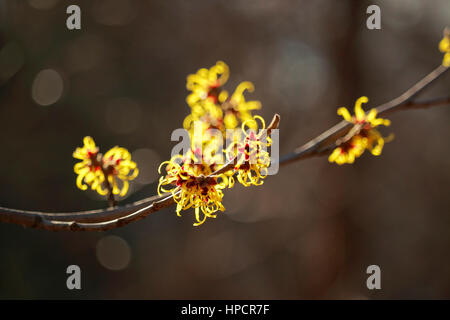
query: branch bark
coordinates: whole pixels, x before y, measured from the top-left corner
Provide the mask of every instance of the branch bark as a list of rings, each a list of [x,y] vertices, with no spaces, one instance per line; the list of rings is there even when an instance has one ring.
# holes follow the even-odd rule
[[[104,231],[120,227],[144,218],[149,214],[170,206],[175,203],[173,197],[169,192],[160,196],[153,196],[123,207],[68,213],[52,213],[29,211],[19,210],[0,207],[0,222],[11,223],[28,227],[56,231],[64,230],[73,231]],[[234,166],[234,159],[233,159],[208,177],[220,174],[233,168]],[[267,132],[277,128],[281,117],[276,113],[267,129]]]
[[[54,213],[20,210],[0,207],[0,222],[16,224],[26,227],[37,228],[56,231],[60,230],[79,231],[103,231],[119,227],[141,219],[154,212],[170,206],[175,202],[172,195],[166,194],[159,196],[150,197],[125,206],[106,209],[66,213]],[[413,102],[412,99],[443,75],[448,69],[447,67],[439,66],[400,96],[386,103],[376,107],[378,114],[383,115],[397,111],[450,104],[450,96],[421,102]],[[353,125],[343,120],[307,143],[297,148],[291,153],[281,157],[279,164],[283,165],[310,157],[328,154],[331,149],[335,147],[336,141],[351,129]],[[279,123],[279,115],[275,115],[267,131],[277,128]]]
[[[421,92],[447,72],[449,68],[441,65],[434,70],[406,91],[404,93],[390,101],[376,107],[379,115],[386,115],[400,110],[404,110],[416,108],[426,108],[437,105],[448,104],[449,97],[416,103],[412,102],[412,99],[421,93]],[[343,120],[305,144],[297,148],[292,152],[280,158],[280,165],[284,165],[296,161],[315,156],[319,156],[327,154],[330,150],[336,146],[335,143],[339,138],[343,136],[352,128],[353,124]]]

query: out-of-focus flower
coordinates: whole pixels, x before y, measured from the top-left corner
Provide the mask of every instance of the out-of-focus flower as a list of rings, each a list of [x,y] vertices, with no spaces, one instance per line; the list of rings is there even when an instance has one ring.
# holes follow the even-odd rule
[[[104,156],[99,152],[99,148],[96,146],[94,140],[88,136],[83,139],[84,147],[77,147],[73,154],[73,157],[80,160],[74,167],[74,172],[78,175],[76,182],[78,188],[85,190],[90,186],[92,190],[96,191],[101,195],[106,195],[108,191],[105,175],[107,176],[108,182],[112,189],[113,194],[119,194],[124,197],[128,189],[128,181],[134,179],[138,174],[138,169],[136,163],[131,160],[131,155],[125,148],[115,147],[108,151]],[[118,178],[121,182],[121,187],[117,182]]]
[[[228,93],[224,94],[220,97],[223,99],[222,108],[225,112],[224,121],[225,127],[228,129],[232,129],[236,128],[239,124],[239,119],[242,123],[245,121],[252,119],[251,111],[254,110],[261,109],[261,103],[258,101],[246,101],[244,95],[244,91],[247,90],[250,92],[254,92],[254,85],[250,82],[246,81],[239,84],[232,95],[228,99]],[[256,129],[256,123],[250,121],[249,125],[251,129]]]
[[[357,135],[355,135],[348,141],[336,148],[334,150],[329,157],[329,162],[335,162],[340,165],[346,163],[350,164],[354,162],[356,158],[362,155],[365,149],[364,144],[361,137]]]
[[[253,118],[245,121],[242,125],[242,129],[244,138],[239,141],[233,141],[227,149],[228,158],[235,159],[236,163],[234,170],[238,181],[243,185],[247,187],[253,185],[259,185],[263,184],[263,180],[267,175],[270,162],[270,156],[267,149],[271,142],[270,137],[262,138],[265,130],[265,122],[263,118],[258,115]],[[252,127],[257,127],[257,119],[261,121],[262,125],[261,133],[256,134]],[[234,179],[233,175],[230,175],[229,180],[229,187],[234,186]],[[246,130],[246,126],[250,127]]]
[[[354,124],[358,124],[365,125],[367,129],[369,125],[373,128],[382,125],[389,126],[391,121],[387,119],[377,118],[377,110],[373,108],[367,115],[362,108],[362,103],[366,103],[369,101],[367,97],[363,96],[356,100],[354,109],[355,115],[351,116],[349,111],[346,107],[342,107],[337,110],[337,114],[342,116],[345,120]]]
[[[387,119],[377,118],[377,109],[371,109],[367,115],[362,108],[362,103],[368,103],[368,97],[363,96],[356,101],[354,110],[356,115],[352,116],[346,107],[342,107],[337,110],[338,115],[342,115],[345,120],[354,124],[357,131],[348,141],[345,141],[335,148],[329,157],[329,162],[335,162],[340,165],[346,163],[353,163],[355,159],[362,155],[365,150],[369,150],[373,155],[377,156],[381,154],[384,144],[392,139],[392,136],[384,138],[376,128],[380,125],[389,126],[391,122]]]
[[[238,127],[240,123],[252,118],[251,111],[262,108],[259,101],[246,101],[244,94],[246,90],[251,92],[255,89],[251,82],[246,81],[239,84],[231,96],[227,91],[223,90],[223,86],[229,78],[229,68],[224,62],[220,61],[209,69],[203,68],[197,71],[197,73],[189,75],[187,79],[187,89],[191,91],[186,100],[191,109],[191,113],[184,120],[183,125],[185,129],[191,130],[192,126],[195,121],[201,121],[207,124],[209,128],[218,129],[222,131]]]
[[[443,60],[442,65],[446,67],[450,67],[450,29],[446,28],[444,31],[444,36],[442,40],[440,41],[439,46],[440,51],[444,53],[444,57]]]
[[[135,179],[139,172],[137,166],[135,162],[131,161],[131,156],[130,152],[126,149],[121,147],[116,146],[111,149],[107,151],[103,157],[103,165],[109,182],[112,187],[113,194],[118,194],[123,197],[127,192],[129,187],[129,181]],[[121,188],[118,184],[117,180],[120,180],[122,185]]]
[[[192,107],[191,108],[191,113],[184,119],[183,123],[183,127],[187,130],[192,131],[193,127],[195,121],[201,121],[206,129],[218,129],[222,131],[225,129],[223,121],[223,111],[221,108],[211,101],[206,100]]]
[[[100,148],[96,147],[94,140],[88,136],[83,139],[84,146],[76,148],[73,154],[73,157],[82,161],[77,163],[74,167],[74,171],[78,176],[76,182],[78,188],[82,190],[87,190],[87,185],[91,186],[92,190],[96,190],[100,195],[106,195],[108,191],[103,187],[104,177],[101,166],[101,155],[99,158],[99,149]]]
[[[205,222],[206,218],[216,218],[215,212],[225,210],[222,204],[223,193],[222,190],[227,186],[228,180],[226,174],[220,174],[216,176],[211,176],[217,166],[216,163],[212,163],[208,161],[199,161],[197,152],[189,151],[186,156],[176,155],[169,161],[162,162],[158,170],[161,175],[161,168],[165,165],[166,174],[160,178],[158,188],[158,194],[165,192],[171,192],[177,205],[176,214],[181,217],[180,211],[195,208],[195,216],[196,222],[193,226],[198,226]]]
[[[186,102],[192,107],[196,105],[199,101],[208,99],[214,102],[217,102],[220,92],[220,88],[225,84],[228,79],[229,75],[229,69],[227,65],[222,61],[218,61],[214,66],[209,69],[203,68],[199,69],[196,74],[192,74],[187,77],[187,89],[193,92],[187,96]]]

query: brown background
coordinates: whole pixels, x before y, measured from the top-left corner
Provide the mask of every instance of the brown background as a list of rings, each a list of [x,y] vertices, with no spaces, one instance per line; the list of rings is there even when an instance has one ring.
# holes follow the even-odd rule
[[[252,80],[257,90],[247,97],[263,102],[262,114],[267,120],[276,112],[281,113],[280,150],[283,155],[337,122],[336,107],[353,105],[358,96],[368,95],[371,107],[395,97],[440,64],[443,55],[437,49],[444,27],[450,23],[449,0],[341,1],[264,1],[260,0],[144,1],[107,0],[77,1],[82,11],[82,30],[70,32],[65,26],[67,1],[49,0],[0,1],[0,206],[42,211],[73,211],[105,207],[94,193],[77,190],[71,152],[90,134],[104,151],[117,144],[129,148],[142,171],[123,204],[155,194],[158,163],[170,157],[172,130],[179,128],[187,113],[185,79],[188,74],[223,59],[232,68],[228,88],[232,90],[239,81]],[[106,233],[55,233],[0,224],[0,298],[89,298],[297,299],[310,298],[450,298],[450,224],[449,107],[397,113],[391,117],[392,126],[382,132],[394,132],[397,138],[386,146],[380,158],[365,154],[355,165],[339,167],[320,157],[282,167],[278,175],[269,177],[262,187],[245,188],[238,186],[225,193],[226,212],[198,228],[192,227],[192,212],[184,212],[182,219],[176,216],[174,207],[156,213],[144,220]],[[82,269],[82,291],[66,290],[66,266],[77,263]],[[365,26],[367,5],[379,4],[382,12],[382,30],[369,31]],[[366,268],[375,263],[382,269],[382,291],[366,290]],[[423,98],[446,95],[449,90],[450,78],[448,74],[426,92]],[[107,235],[120,236],[124,242],[103,247],[98,242]],[[126,267],[116,272],[104,267],[123,262]]]

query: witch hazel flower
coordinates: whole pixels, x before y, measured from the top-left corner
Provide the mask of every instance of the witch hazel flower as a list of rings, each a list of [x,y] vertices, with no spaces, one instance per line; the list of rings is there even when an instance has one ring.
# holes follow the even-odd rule
[[[265,130],[265,122],[263,118],[259,116],[254,116],[254,118],[246,121],[242,125],[243,138],[238,141],[233,141],[227,149],[228,158],[235,159],[236,164],[235,165],[233,174],[229,178],[229,187],[234,186],[234,175],[241,184],[246,187],[253,185],[262,185],[268,173],[268,168],[270,165],[270,155],[267,151],[267,147],[272,143],[270,137],[262,137]],[[250,124],[257,127],[257,119],[261,122],[261,129],[258,135],[252,128],[245,129]]]
[[[181,211],[194,208],[195,216],[195,221],[194,226],[198,226],[204,223],[207,218],[216,218],[216,212],[226,210],[222,204],[223,194],[223,189],[228,185],[228,178],[224,173],[212,175],[217,165],[212,159],[199,161],[197,152],[190,150],[185,156],[175,155],[171,160],[162,162],[158,170],[161,175],[161,170],[165,165],[166,174],[160,178],[158,188],[158,194],[160,195],[165,192],[171,193],[177,205],[176,212],[178,216],[181,216]]]
[[[77,175],[76,184],[79,189],[86,190],[90,187],[101,195],[107,195],[109,191],[113,194],[123,196],[127,193],[129,186],[129,181],[135,179],[139,172],[136,163],[131,160],[131,155],[126,149],[117,146],[112,148],[103,155],[100,152],[94,141],[90,136],[86,136],[83,140],[83,147],[78,147],[73,153],[73,157],[81,161],[74,165],[74,171]]]
[[[446,67],[450,67],[450,29],[448,28],[447,27],[444,31],[444,36],[442,40],[440,41],[439,46],[439,50],[444,53],[443,62],[442,60],[442,65]]]
[[[231,95],[223,87],[229,77],[229,68],[227,64],[222,61],[218,61],[215,65],[208,69],[204,68],[199,69],[195,74],[192,74],[187,77],[187,89],[191,91],[186,100],[191,109],[191,113],[186,117],[183,123],[183,127],[188,130],[192,129],[193,122],[200,120],[208,124],[210,128],[218,129],[224,132],[227,129],[233,129],[238,127],[240,123],[252,118],[251,112],[261,108],[261,103],[258,101],[247,101],[244,95],[245,91],[254,92],[254,84],[248,81],[241,82]]]
[[[354,110],[355,114],[352,116],[347,108],[342,107],[337,110],[337,114],[342,116],[347,121],[353,124],[355,126],[350,131],[354,130],[353,136],[339,144],[333,151],[328,158],[329,162],[334,162],[340,165],[347,163],[351,164],[367,150],[369,150],[373,155],[377,156],[381,154],[384,144],[392,139],[392,135],[384,138],[376,128],[381,125],[388,126],[390,125],[390,120],[381,118],[377,118],[377,110],[373,108],[366,114],[362,108],[362,104],[368,102],[368,98],[363,96],[356,100]]]

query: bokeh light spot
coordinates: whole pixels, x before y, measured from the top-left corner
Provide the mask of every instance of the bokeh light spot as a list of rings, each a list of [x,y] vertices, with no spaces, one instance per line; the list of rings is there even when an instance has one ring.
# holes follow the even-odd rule
[[[61,97],[63,92],[64,86],[63,80],[60,74],[56,71],[52,69],[47,69],[40,71],[34,80],[32,87],[32,97],[34,101],[40,105],[47,106],[56,103]]]
[[[99,240],[96,250],[97,258],[100,264],[107,269],[117,271],[125,269],[128,266],[131,259],[131,251],[129,246],[127,242],[121,238],[117,236],[106,236]]]

